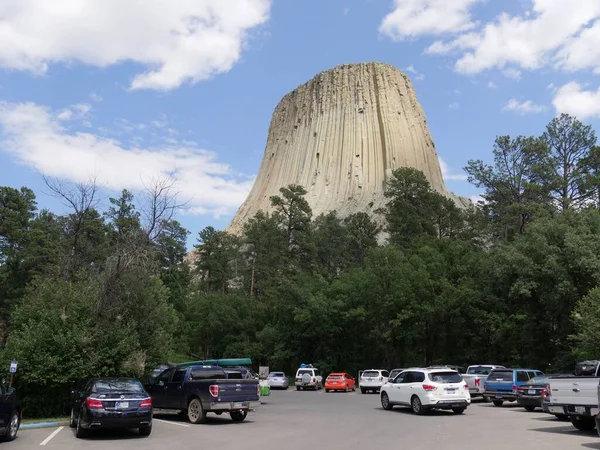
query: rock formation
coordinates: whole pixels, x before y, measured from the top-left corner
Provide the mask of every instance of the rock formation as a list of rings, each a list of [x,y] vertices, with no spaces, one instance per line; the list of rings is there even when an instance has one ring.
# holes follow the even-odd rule
[[[379,63],[346,64],[322,73],[285,96],[276,107],[270,125],[265,153],[253,188],[230,224],[228,231],[239,234],[244,223],[261,210],[270,211],[270,196],[279,194],[279,189],[290,184],[301,184],[308,192],[306,197],[315,215],[335,210],[343,217],[355,212],[372,212],[385,204],[384,189],[393,170],[405,166],[417,168],[423,172],[435,190],[465,205],[464,200],[453,196],[445,187],[435,145],[428,130],[426,118],[407,75],[390,65]]]

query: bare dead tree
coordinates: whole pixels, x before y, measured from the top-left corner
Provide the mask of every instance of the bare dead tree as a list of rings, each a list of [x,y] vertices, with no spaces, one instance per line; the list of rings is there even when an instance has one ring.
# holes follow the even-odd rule
[[[45,184],[50,191],[50,195],[60,199],[65,206],[72,210],[72,231],[71,229],[72,239],[70,249],[64,275],[66,279],[72,280],[74,273],[76,259],[79,245],[85,222],[89,215],[90,211],[95,210],[101,200],[99,194],[100,187],[96,177],[90,177],[88,183],[71,183],[43,176]]]
[[[142,211],[142,216],[144,220],[144,230],[149,241],[154,242],[158,236],[162,233],[165,223],[173,219],[177,211],[184,207],[189,201],[178,203],[178,196],[180,192],[176,190],[176,180],[173,178],[152,178],[148,186],[146,186],[142,193],[143,200]]]

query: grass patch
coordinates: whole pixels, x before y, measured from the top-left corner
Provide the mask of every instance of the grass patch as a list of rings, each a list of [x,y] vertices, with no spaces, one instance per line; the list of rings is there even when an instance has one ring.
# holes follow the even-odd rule
[[[41,418],[23,418],[22,422],[20,423],[25,424],[32,424],[48,422],[60,422],[69,421],[70,418],[67,415],[63,417]]]

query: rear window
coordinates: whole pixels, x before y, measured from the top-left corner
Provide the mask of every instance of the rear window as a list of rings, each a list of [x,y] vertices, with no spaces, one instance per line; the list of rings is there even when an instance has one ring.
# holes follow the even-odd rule
[[[234,371],[232,372],[226,372],[227,374],[227,378],[230,379],[244,379],[244,378],[241,372],[238,372]]]
[[[190,375],[190,379],[194,380],[213,379],[227,379],[227,374],[221,369],[193,369]]]
[[[269,377],[285,377],[285,374],[282,372],[273,372],[269,374]]]
[[[340,375],[331,375],[327,377],[329,378],[328,379],[332,380],[344,378]]]
[[[517,374],[517,381],[520,382],[525,382],[529,380],[530,378],[527,372],[522,371],[518,371]]]
[[[377,371],[366,371],[362,373],[362,377],[377,377],[379,376],[379,372]]]
[[[488,367],[469,367],[466,373],[468,374],[483,375],[489,375],[492,370],[492,368]]]
[[[510,371],[503,371],[495,370],[490,373],[488,377],[488,381],[503,381],[512,382],[513,380],[513,372],[509,370]]]
[[[305,374],[313,375],[313,371],[311,370],[299,370],[297,374],[299,376],[301,376]]]
[[[459,373],[455,372],[434,372],[429,374],[429,377],[432,382],[440,383],[442,384],[459,383],[463,381],[463,380]]]
[[[102,381],[96,381],[92,389],[92,392],[102,393],[105,392],[142,392],[144,391],[143,387],[139,381],[135,380],[104,380]]]

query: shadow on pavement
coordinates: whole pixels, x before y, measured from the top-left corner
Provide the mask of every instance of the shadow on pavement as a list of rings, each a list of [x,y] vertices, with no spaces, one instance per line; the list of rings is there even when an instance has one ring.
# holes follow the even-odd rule
[[[107,429],[95,430],[89,431],[87,436],[82,439],[77,439],[75,435],[76,429],[71,429],[74,438],[80,441],[101,441],[120,440],[143,439],[147,439],[148,437],[139,435],[137,429]]]
[[[576,429],[571,425],[562,426],[551,428],[544,428],[530,429],[530,431],[534,431],[539,432],[553,434],[562,434],[569,435],[586,436],[597,435],[596,430],[588,431],[581,431]]]
[[[600,443],[585,443],[587,444],[582,444],[582,447],[590,449],[600,449]]]

